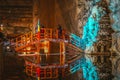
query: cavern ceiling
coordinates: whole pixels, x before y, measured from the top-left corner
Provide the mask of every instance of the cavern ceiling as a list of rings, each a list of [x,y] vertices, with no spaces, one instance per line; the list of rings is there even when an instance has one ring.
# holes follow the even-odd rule
[[[89,1],[83,0],[68,0],[70,1],[64,0],[33,0],[0,0],[0,22],[1,26],[4,26],[4,32],[6,33],[10,36],[14,36],[20,34],[22,34],[33,29],[33,26],[35,26],[38,19],[39,17],[41,24],[42,24],[47,27],[57,27],[58,24],[60,24],[64,27],[69,31],[75,33],[83,35],[82,34],[82,27],[85,23],[89,14],[90,10],[89,11],[90,6]]]

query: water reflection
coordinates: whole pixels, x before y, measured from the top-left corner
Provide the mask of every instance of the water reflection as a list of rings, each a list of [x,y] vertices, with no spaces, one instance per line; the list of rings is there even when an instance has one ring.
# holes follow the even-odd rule
[[[86,80],[99,80],[99,78],[96,66],[94,65],[91,58],[86,55],[85,56],[83,59],[81,59],[83,62],[84,63],[80,65],[82,65],[83,74],[83,78]]]
[[[110,60],[110,56],[106,55],[85,55],[83,59],[81,59],[83,63],[81,65],[83,66],[81,67],[83,71],[83,76],[85,80],[112,80],[113,76],[112,75],[112,64]]]
[[[116,55],[118,56],[111,57],[112,65],[112,74],[114,75],[114,79],[112,80],[120,80],[120,56]]]

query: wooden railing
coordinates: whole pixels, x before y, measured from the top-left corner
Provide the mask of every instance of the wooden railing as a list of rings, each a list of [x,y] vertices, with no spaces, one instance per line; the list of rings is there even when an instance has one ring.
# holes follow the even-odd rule
[[[26,64],[26,68],[25,71],[28,76],[35,77],[36,79],[37,75],[36,69],[39,68],[40,68],[40,78],[43,79],[51,79],[58,78],[58,68],[47,66],[49,67],[39,67],[31,63],[30,62],[27,66]]]
[[[57,65],[55,64],[54,66],[56,67],[46,66],[46,65],[42,67],[38,64],[40,64],[40,60],[43,54],[41,55],[42,54],[37,54],[38,56],[38,58],[35,58],[37,56],[35,55],[27,55],[27,57],[34,57],[35,61],[33,63],[32,61],[34,60],[27,62],[27,58],[26,59],[25,68],[26,66],[25,72],[26,70],[27,75],[34,77],[36,77],[37,71],[36,73],[36,69],[38,66],[39,65],[40,70],[41,68],[40,74],[40,78],[43,79],[51,79],[58,78],[59,76],[59,74],[63,75],[61,76],[65,76],[69,74],[71,73],[69,72],[76,72],[76,70],[80,69],[80,60],[78,60],[81,56],[79,55],[81,51],[79,46],[80,46],[81,42],[70,37],[69,38],[69,34],[65,33],[66,32],[58,33],[58,30],[54,30],[50,28],[41,28],[40,32],[34,34],[31,32],[29,32],[16,38],[11,40],[11,44],[14,45],[15,50],[18,51],[24,52],[24,48],[25,49],[32,46],[33,48],[33,46],[37,46],[38,49],[44,49],[44,45],[45,46],[47,45],[43,43],[46,41],[48,41],[48,43],[46,42],[48,45],[49,41],[59,41],[60,43],[60,51],[59,55],[56,56],[58,56],[60,60],[59,59],[59,64]],[[66,52],[67,54],[66,50],[67,52],[66,46],[69,46],[68,49],[69,54],[67,56]],[[66,64],[70,65],[68,67],[64,67],[60,68],[62,66],[66,65]],[[47,54],[48,57],[49,55],[49,57],[54,55],[55,57],[55,54]],[[65,43],[66,39],[68,41],[66,45]],[[67,59],[67,57],[68,56],[71,58]],[[61,71],[61,73],[60,73],[59,72],[59,68]],[[71,50],[74,49],[76,50]],[[45,52],[48,53],[50,52]],[[26,55],[21,55],[24,56]],[[37,52],[36,50],[35,52]],[[61,66],[58,66],[59,65]]]
[[[67,34],[63,31],[61,34],[62,35],[59,35],[58,30],[54,30],[53,32],[53,29],[49,28],[45,28],[41,29],[41,32],[39,33],[34,34],[31,32],[29,32],[18,37],[16,37],[16,38],[11,40],[11,44],[14,45],[15,50],[17,51],[31,45],[38,43],[40,43],[40,41],[44,39],[48,40],[61,41],[59,39],[63,40],[67,40],[68,42],[69,38],[69,35]]]
[[[28,76],[35,77],[36,79],[37,75],[37,72],[36,71],[38,67],[40,70],[39,74],[40,72],[40,79],[44,79],[42,80],[47,79],[56,79],[60,77],[65,77],[76,72],[76,71],[80,70],[82,65],[80,64],[82,64],[82,60],[80,58],[78,59],[77,59],[74,61],[70,63],[66,66],[65,67],[66,64],[62,66],[60,65],[55,65],[41,66],[36,65],[32,63],[29,63],[25,65],[26,67],[25,72],[26,72]]]

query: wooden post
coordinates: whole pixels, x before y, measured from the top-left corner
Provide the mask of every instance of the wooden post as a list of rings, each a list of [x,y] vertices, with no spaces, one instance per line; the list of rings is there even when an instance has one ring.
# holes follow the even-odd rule
[[[60,44],[60,65],[64,65],[65,63],[65,43],[61,41]]]
[[[44,41],[44,53],[46,54],[46,58],[47,60],[48,56],[50,49],[50,42],[48,41]]]

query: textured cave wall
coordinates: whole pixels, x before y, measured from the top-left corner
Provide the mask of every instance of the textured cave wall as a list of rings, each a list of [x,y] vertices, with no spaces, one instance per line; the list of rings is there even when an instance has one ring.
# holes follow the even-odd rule
[[[77,28],[79,32],[81,38],[83,34],[83,27],[86,23],[87,20],[90,15],[91,10],[93,7],[93,1],[81,0],[77,0],[77,15],[76,13],[77,19]]]
[[[113,75],[116,77],[112,80],[120,80],[120,0],[107,0],[109,4],[109,8],[111,11],[111,16],[110,14],[111,18],[112,27],[114,31],[114,33],[112,35],[112,46],[111,50],[114,52],[112,53],[118,55],[116,56],[111,58],[113,66],[113,71],[112,69]]]
[[[69,31],[78,35],[81,37],[82,37],[83,33],[83,27],[85,24],[92,8],[94,3],[94,1],[80,0],[56,0],[56,6],[55,13],[56,11],[55,15],[56,15],[55,17],[56,25],[59,24],[63,25],[63,27]]]
[[[35,0],[33,4],[34,4],[33,9],[33,26],[35,27],[37,23],[37,20],[40,19],[40,23],[46,27],[48,27],[57,28],[58,24],[59,24],[68,31],[79,35],[82,37],[83,26],[84,26],[91,10],[91,9],[93,6],[94,1],[78,0]]]
[[[61,14],[60,15],[62,16],[63,20],[65,23],[65,27],[68,31],[72,32],[76,32],[77,34],[78,31],[76,27],[77,25],[77,24],[76,20],[77,22],[76,17],[76,9],[77,5],[76,0],[56,0],[56,1],[58,5],[60,10],[61,10]],[[59,15],[58,17],[56,15],[56,22],[57,20],[58,19],[59,19]]]
[[[38,0],[38,1],[36,0],[36,2],[37,2],[35,6],[39,8],[33,8],[36,9],[37,12],[34,11],[33,16],[35,17],[39,17],[35,19],[39,19],[38,18],[40,19],[40,23],[46,27],[57,28],[58,24],[59,24],[68,31],[71,32],[75,33],[79,33],[79,31],[77,27],[78,22],[77,21],[77,9],[78,5],[77,0]],[[33,19],[33,24],[35,27],[36,22],[37,21]],[[39,6],[36,6],[37,5]]]
[[[40,20],[40,23],[46,27],[47,27],[51,28],[55,26],[55,0],[39,0],[39,4],[38,8],[39,12],[38,10],[38,16]]]
[[[112,36],[113,38],[112,37],[113,41],[112,47],[113,51],[115,51],[119,56],[120,54],[120,49],[119,51],[120,47],[120,44],[119,46],[120,42],[119,44],[120,38],[120,1],[118,0],[114,0],[116,1],[109,0],[110,4],[109,2],[109,7],[111,11],[111,17],[112,27],[115,32],[114,33]]]

